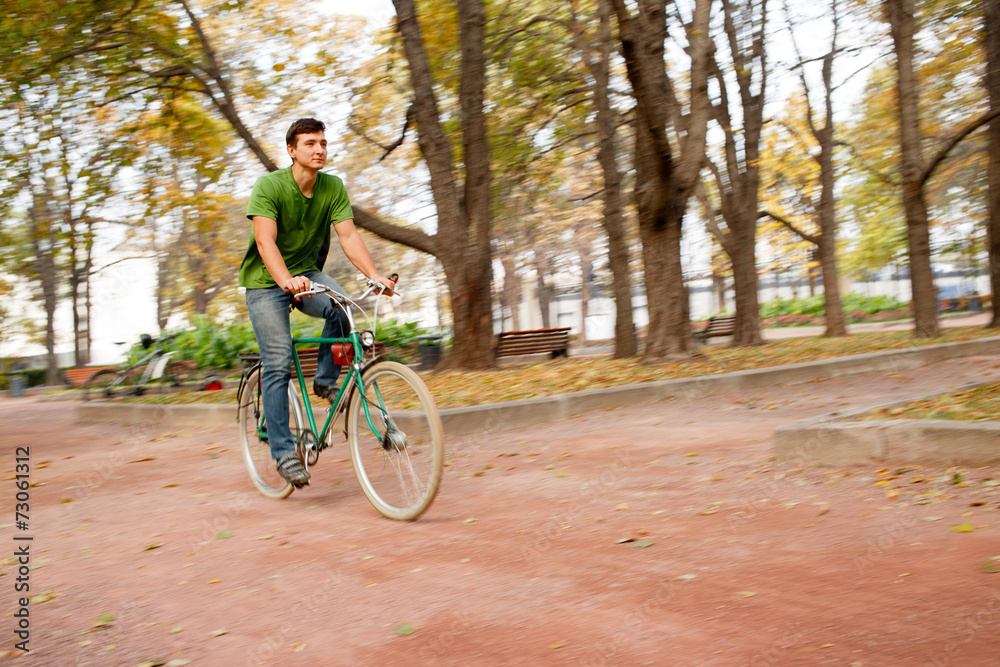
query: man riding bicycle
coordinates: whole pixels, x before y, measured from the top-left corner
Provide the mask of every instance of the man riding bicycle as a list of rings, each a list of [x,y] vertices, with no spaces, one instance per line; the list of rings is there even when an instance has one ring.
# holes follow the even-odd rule
[[[320,171],[328,160],[324,123],[308,118],[294,121],[286,134],[286,149],[292,161],[291,166],[260,177],[255,183],[248,206],[247,217],[253,222],[249,244],[239,270],[239,284],[246,288],[246,302],[263,364],[262,397],[271,455],[282,477],[298,488],[309,483],[309,473],[296,454],[289,426],[288,385],[291,374],[293,351],[289,312],[293,305],[306,314],[326,319],[322,337],[344,337],[347,332],[346,316],[330,299],[295,299],[295,295],[308,289],[310,282],[322,283],[343,294],[335,279],[321,272],[331,243],[331,224],[346,258],[369,279],[391,288],[394,283],[380,275],[353,221],[353,214],[345,186],[340,178]],[[318,396],[334,400],[340,367],[335,364],[329,345],[320,345],[313,389]]]

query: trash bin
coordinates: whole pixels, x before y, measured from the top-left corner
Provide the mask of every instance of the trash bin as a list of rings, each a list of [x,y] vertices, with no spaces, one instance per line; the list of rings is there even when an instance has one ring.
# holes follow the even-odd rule
[[[419,342],[419,348],[420,370],[431,370],[440,362],[442,350],[441,345],[441,336],[434,334],[427,334],[418,337]]]
[[[25,382],[22,372],[19,371],[9,374],[9,396],[13,398],[23,397],[25,394]]]

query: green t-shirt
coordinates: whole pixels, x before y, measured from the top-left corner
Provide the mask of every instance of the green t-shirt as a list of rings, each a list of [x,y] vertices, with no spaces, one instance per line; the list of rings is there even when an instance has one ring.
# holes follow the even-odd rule
[[[288,167],[260,177],[255,184],[248,204],[247,217],[262,216],[275,220],[277,224],[276,244],[291,275],[295,276],[311,270],[322,270],[330,245],[331,225],[354,217],[345,186],[339,177],[318,171],[312,197],[303,195]],[[248,288],[260,288],[275,287],[276,283],[265,266],[257,248],[252,230],[248,247],[239,269],[239,285]]]

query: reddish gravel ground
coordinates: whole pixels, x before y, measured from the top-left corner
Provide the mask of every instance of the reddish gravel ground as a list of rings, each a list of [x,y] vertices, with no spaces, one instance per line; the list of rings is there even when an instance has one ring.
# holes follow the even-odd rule
[[[236,428],[74,424],[72,406],[26,398],[0,401],[3,525],[8,554],[14,550],[13,534],[31,535],[31,654],[16,655],[14,625],[16,564],[8,557],[0,571],[0,664],[25,665],[685,665],[988,666],[1000,661],[1000,574],[992,572],[1000,547],[1000,469],[882,469],[870,466],[831,468],[776,462],[769,457],[772,429],[799,418],[1000,376],[1000,358],[973,358],[914,369],[595,412],[570,421],[449,440],[449,465],[438,500],[420,521],[402,525],[379,517],[360,493],[344,451],[321,459],[312,486],[283,501],[268,501],[253,490],[241,464]],[[30,446],[32,478],[29,531],[15,531],[13,469],[16,446]]]

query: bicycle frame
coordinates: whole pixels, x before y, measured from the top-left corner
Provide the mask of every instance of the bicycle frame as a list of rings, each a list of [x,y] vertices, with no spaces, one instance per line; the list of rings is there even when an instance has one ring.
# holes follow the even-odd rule
[[[292,338],[293,348],[293,364],[310,434],[315,440],[317,451],[324,449],[334,421],[338,414],[346,411],[354,391],[359,391],[364,399],[362,403],[366,420],[372,433],[381,439],[384,434],[380,434],[372,419],[369,405],[374,403],[365,395],[363,376],[365,369],[383,358],[377,355],[365,361],[365,350],[361,340],[361,332],[357,329],[351,307],[356,302],[348,297],[329,291],[320,291],[315,293],[324,294],[333,300],[346,315],[350,332],[347,337],[326,338],[322,337],[314,337]],[[307,390],[307,383],[301,365],[298,353],[298,344],[350,344],[355,354],[350,363],[345,365],[346,377],[342,382],[321,430],[317,429],[316,421]],[[388,416],[383,400],[376,386],[374,392],[379,408],[389,424],[395,428]],[[372,290],[370,287],[358,300],[364,299]],[[242,393],[243,381],[238,392]]]
[[[109,388],[116,387],[124,383],[129,374],[134,370],[145,365],[146,367],[136,385],[137,388],[142,388],[151,380],[161,377],[171,356],[175,351],[165,352],[161,349],[154,349],[146,355],[136,362],[120,370],[118,374],[109,386]],[[159,357],[154,362],[150,363],[155,357]]]

